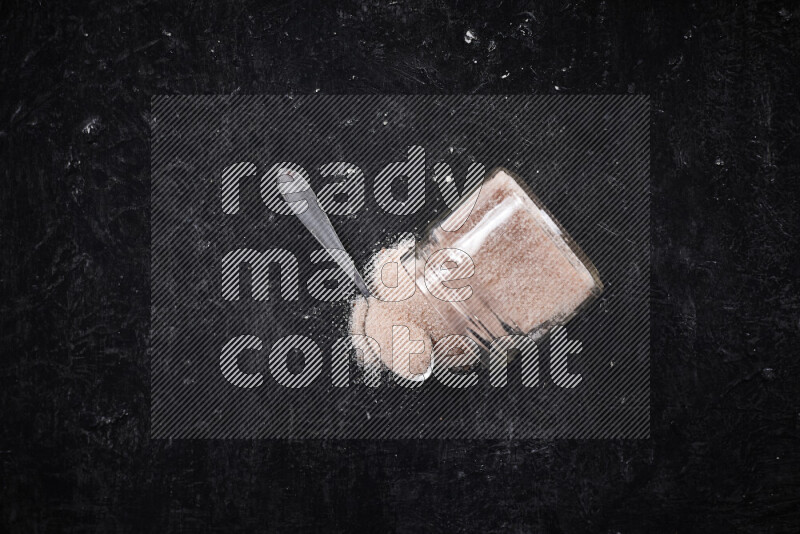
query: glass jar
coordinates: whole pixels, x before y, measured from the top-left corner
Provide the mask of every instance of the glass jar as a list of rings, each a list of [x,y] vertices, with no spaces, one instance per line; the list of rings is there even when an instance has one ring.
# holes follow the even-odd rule
[[[425,239],[401,259],[402,266],[415,280],[418,289],[452,329],[452,333],[469,337],[487,351],[493,339],[511,334],[525,334],[537,340],[555,325],[565,323],[590,301],[602,292],[603,286],[595,267],[562,227],[523,183],[502,168],[494,171],[484,182],[462,198],[450,213],[432,225]]]

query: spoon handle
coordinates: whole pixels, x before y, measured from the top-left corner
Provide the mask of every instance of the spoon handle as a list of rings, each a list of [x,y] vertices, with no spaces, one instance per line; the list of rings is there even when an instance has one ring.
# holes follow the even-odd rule
[[[364,297],[369,297],[369,291],[363,279],[357,270],[350,255],[346,252],[327,215],[321,208],[314,192],[302,177],[284,173],[278,177],[278,185],[282,195],[294,213],[302,223],[317,240],[329,253],[333,259],[349,276]]]

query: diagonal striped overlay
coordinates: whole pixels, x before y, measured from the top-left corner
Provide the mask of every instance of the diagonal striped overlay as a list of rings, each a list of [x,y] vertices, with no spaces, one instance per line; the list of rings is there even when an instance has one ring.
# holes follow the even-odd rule
[[[483,96],[312,95],[306,96],[157,96],[151,102],[151,352],[152,396],[151,431],[153,438],[644,438],[649,436],[649,286],[650,270],[649,99],[637,95],[540,96],[518,95]],[[347,340],[350,301],[357,293],[277,195],[274,179],[284,168],[300,174],[314,189],[357,267],[363,269],[373,253],[407,231],[422,240],[430,223],[447,212],[464,185],[500,166],[520,177],[568,231],[598,269],[606,289],[601,296],[568,323],[535,342],[512,335],[470,375],[437,370],[423,383],[402,383],[388,373],[359,367],[370,339]]]

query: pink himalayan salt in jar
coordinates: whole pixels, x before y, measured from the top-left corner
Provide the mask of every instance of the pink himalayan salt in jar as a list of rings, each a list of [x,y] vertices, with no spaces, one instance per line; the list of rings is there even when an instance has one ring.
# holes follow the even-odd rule
[[[453,333],[470,337],[486,350],[493,339],[514,333],[539,338],[555,325],[565,323],[588,302],[602,292],[602,283],[592,263],[540,202],[504,169],[498,169],[485,180],[482,186],[464,197],[448,216],[433,225],[426,239],[418,244],[413,254],[406,254],[402,262],[406,271],[415,275],[417,289],[452,329]],[[472,289],[459,294],[446,288],[467,285]]]
[[[475,364],[478,358],[466,343],[447,344],[444,351],[439,352],[437,342],[451,335],[465,336],[486,351],[494,339],[511,334],[526,334],[537,340],[553,326],[567,321],[603,289],[596,269],[563,229],[532,194],[504,169],[492,173],[479,187],[465,195],[449,214],[432,226],[425,240],[413,246],[406,242],[393,251],[383,251],[377,255],[370,282],[372,297],[355,305],[351,331],[375,339],[380,349],[380,361],[399,376],[413,380],[422,380],[430,375],[432,359],[439,365],[454,367]],[[393,283],[385,284],[385,264],[399,263]],[[406,326],[399,351],[392,331],[397,324]],[[402,288],[411,286],[411,294]]]

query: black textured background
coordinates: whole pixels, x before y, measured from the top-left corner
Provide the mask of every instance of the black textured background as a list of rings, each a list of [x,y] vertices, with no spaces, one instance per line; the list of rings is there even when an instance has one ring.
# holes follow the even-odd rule
[[[159,3],[132,2],[56,3],[2,2],[1,60],[2,244],[2,369],[0,376],[0,532],[307,531],[403,531],[796,532],[800,518],[800,439],[798,228],[800,10],[794,2],[679,3],[495,2],[482,6],[434,1],[410,6],[404,2],[328,3]],[[649,93],[652,104],[652,439],[641,441],[463,442],[451,441],[151,441],[149,437],[149,250],[149,103],[152,94],[315,92],[327,93]],[[464,42],[469,29],[478,40]]]

